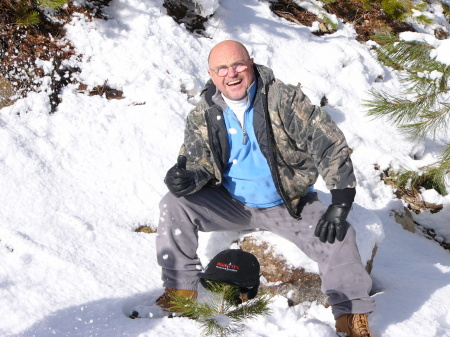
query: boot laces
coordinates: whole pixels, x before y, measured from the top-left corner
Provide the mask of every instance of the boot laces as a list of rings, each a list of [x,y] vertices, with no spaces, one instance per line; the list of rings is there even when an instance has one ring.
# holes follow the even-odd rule
[[[164,308],[169,309],[168,306],[170,306],[171,296],[172,296],[170,292],[166,290],[163,294],[158,297],[156,301],[156,304]]]
[[[362,314],[354,314],[353,317],[352,327],[358,334],[358,336],[363,337],[372,337],[371,333],[370,333],[368,325],[367,316]]]

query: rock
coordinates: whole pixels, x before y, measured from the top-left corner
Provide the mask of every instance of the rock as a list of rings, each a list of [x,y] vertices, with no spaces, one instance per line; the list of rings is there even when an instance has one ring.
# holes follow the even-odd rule
[[[13,101],[10,100],[10,98],[14,93],[14,88],[12,84],[4,77],[0,75],[0,109],[1,109],[7,106],[12,105]]]
[[[271,245],[266,242],[262,242],[251,237],[245,237],[240,244],[243,250],[251,253],[256,256],[260,263],[261,273],[267,284],[261,284],[260,289],[266,291],[272,295],[280,295],[286,297],[290,306],[305,302],[311,302],[316,301],[326,304],[326,296],[320,292],[321,282],[319,275],[307,272],[302,268],[293,268],[288,266],[284,257],[277,254]]]
[[[415,233],[415,225],[411,212],[405,207],[404,207],[402,212],[398,210],[394,210],[394,214],[395,220],[397,223],[401,224],[404,229],[413,233]]]
[[[191,32],[195,32],[199,33],[205,30],[204,23],[209,19],[201,16],[201,9],[197,3],[193,0],[179,1],[181,0],[165,0],[163,4],[167,11],[167,14],[173,18],[178,24],[184,24],[186,28]]]
[[[444,40],[448,38],[449,36],[448,32],[442,29],[442,28],[438,28],[434,30],[434,36],[439,40]]]

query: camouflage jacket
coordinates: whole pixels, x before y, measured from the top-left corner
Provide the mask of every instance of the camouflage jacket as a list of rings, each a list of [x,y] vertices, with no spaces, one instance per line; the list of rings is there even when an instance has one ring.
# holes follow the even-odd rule
[[[299,201],[316,181],[320,173],[330,190],[339,189],[354,188],[356,183],[349,151],[344,135],[325,110],[312,104],[299,87],[288,85],[274,78],[273,72],[265,66],[255,65],[255,78],[257,89],[254,100],[254,116],[253,125],[260,148],[268,163],[278,192],[284,201],[290,214],[296,218],[300,218]],[[223,171],[230,153],[227,131],[222,113],[227,106],[210,79],[201,95],[201,100],[187,117],[184,140],[180,153],[188,158],[187,168],[195,171],[196,188],[193,194],[207,184],[217,186],[221,184]]]

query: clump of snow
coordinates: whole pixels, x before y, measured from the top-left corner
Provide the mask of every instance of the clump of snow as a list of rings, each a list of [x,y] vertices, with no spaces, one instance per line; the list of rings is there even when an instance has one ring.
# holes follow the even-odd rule
[[[436,49],[436,60],[445,64],[450,65],[450,40],[448,39],[446,40],[442,40],[439,45]]]
[[[217,0],[212,0],[214,1],[208,0],[193,0],[200,6],[201,10],[202,16],[207,17],[213,14],[219,6],[219,1]]]
[[[441,205],[445,203],[445,198],[441,195],[435,190],[433,189],[429,189],[421,188],[420,192],[422,197],[423,201],[430,203]]]
[[[224,314],[218,314],[214,316],[214,320],[217,324],[219,326],[223,328],[225,328],[229,326],[231,322],[231,318]]]

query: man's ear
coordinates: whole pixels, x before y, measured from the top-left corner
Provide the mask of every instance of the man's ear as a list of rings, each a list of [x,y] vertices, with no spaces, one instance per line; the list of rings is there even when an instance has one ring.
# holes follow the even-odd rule
[[[212,78],[211,72],[213,71],[209,69],[208,68],[208,73],[211,78]]]

